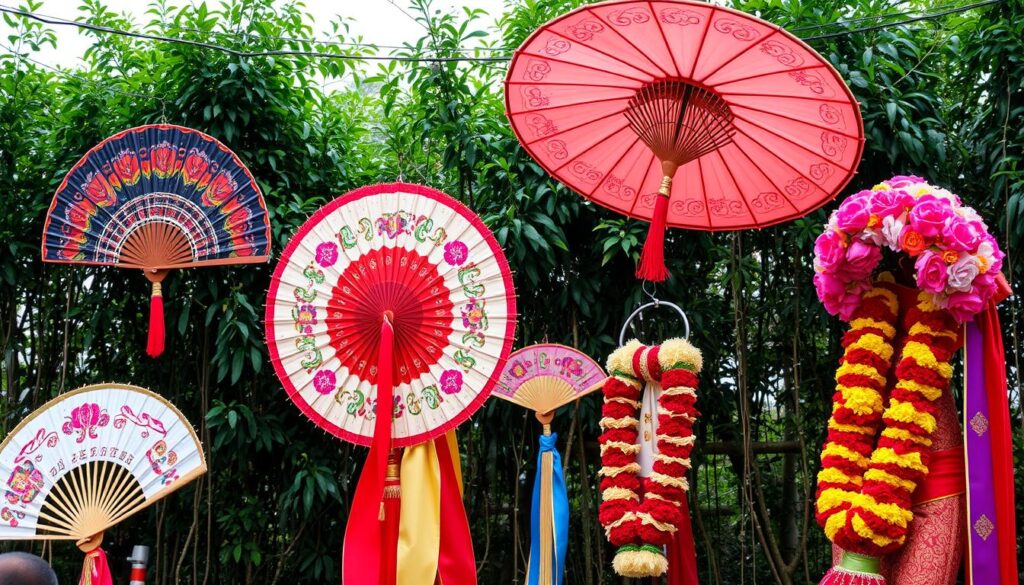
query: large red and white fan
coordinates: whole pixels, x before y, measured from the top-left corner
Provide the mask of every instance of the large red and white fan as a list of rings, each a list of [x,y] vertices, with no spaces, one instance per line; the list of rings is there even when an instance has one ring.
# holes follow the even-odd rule
[[[462,501],[459,461],[453,429],[470,417],[487,399],[512,347],[517,305],[510,271],[501,246],[476,214],[444,193],[421,185],[394,183],[362,187],[327,204],[303,224],[284,250],[267,292],[266,332],[272,363],[290,399],[317,425],[335,436],[370,448],[349,512],[342,561],[343,581],[348,585],[386,585],[410,571],[419,582],[441,581],[469,585],[476,582],[471,536]],[[399,514],[403,530],[416,536],[398,548]]]
[[[266,207],[255,179],[235,154],[217,140],[199,131],[174,125],[149,125],[128,129],[106,139],[88,152],[67,174],[55,194],[44,224],[41,258],[48,262],[112,266],[141,269],[152,284],[150,329],[147,352],[154,357],[162,353],[164,345],[163,309],[161,283],[169,270],[201,266],[264,262],[270,258],[270,226]]]
[[[377,385],[382,322],[388,317],[393,327],[393,396],[387,403],[393,414],[391,445],[404,448],[438,437],[467,419],[486,400],[511,349],[516,305],[511,275],[502,250],[477,215],[440,191],[418,185],[398,183],[363,187],[325,205],[304,224],[288,244],[274,272],[267,299],[266,330],[271,360],[291,400],[321,428],[343,439],[365,446],[373,444],[379,399]]]
[[[83,387],[57,397],[28,416],[0,443],[0,477],[3,499],[0,503],[0,540],[71,540],[87,553],[87,568],[102,540],[104,531],[168,495],[202,475],[207,469],[201,444],[189,422],[171,403],[149,390],[129,385],[107,383]]]

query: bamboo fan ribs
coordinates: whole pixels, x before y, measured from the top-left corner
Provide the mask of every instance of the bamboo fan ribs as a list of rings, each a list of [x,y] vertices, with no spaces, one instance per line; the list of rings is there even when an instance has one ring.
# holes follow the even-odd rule
[[[666,179],[670,180],[678,167],[729,144],[736,130],[733,124],[733,114],[727,103],[718,95],[712,91],[684,81],[659,81],[644,85],[629,101],[624,113],[631,127],[662,163]]]

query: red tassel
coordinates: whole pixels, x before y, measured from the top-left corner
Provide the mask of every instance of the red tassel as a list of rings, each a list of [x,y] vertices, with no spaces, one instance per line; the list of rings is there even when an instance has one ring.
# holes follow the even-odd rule
[[[114,585],[105,552],[101,548],[97,548],[86,554],[82,573],[79,582],[80,585]]]
[[[162,354],[165,348],[165,338],[164,309],[160,282],[153,282],[150,309],[150,314],[147,347],[147,354],[154,359]]]
[[[656,198],[656,202],[648,233],[642,251],[639,265],[636,274],[638,278],[648,281],[659,282],[666,280],[669,274],[664,262],[664,242],[668,211],[670,178],[666,177],[663,181],[662,188]]]

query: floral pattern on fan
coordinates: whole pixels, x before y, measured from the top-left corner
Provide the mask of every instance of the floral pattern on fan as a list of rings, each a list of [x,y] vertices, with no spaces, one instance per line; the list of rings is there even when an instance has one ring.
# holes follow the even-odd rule
[[[138,414],[128,405],[123,405],[113,420],[113,424],[116,429],[123,429],[127,423],[131,423],[136,426],[140,427],[142,430],[140,434],[141,438],[147,438],[151,430],[165,437],[168,431],[162,421],[155,418],[148,413],[142,412]]]
[[[77,434],[76,443],[82,443],[87,438],[96,439],[98,429],[107,425],[110,419],[109,415],[95,403],[87,403],[73,409],[67,420],[62,426],[62,430],[65,435]]]
[[[210,136],[187,128],[170,125],[152,125],[129,129],[106,139],[84,156],[68,173],[54,196],[44,229],[43,257],[45,261],[135,266],[159,260],[141,249],[155,225],[170,229],[178,235],[173,237],[174,254],[160,258],[158,263],[181,266],[231,259],[238,261],[261,261],[269,255],[269,223],[262,197],[250,173],[232,152]]]
[[[15,467],[7,481],[8,490],[5,494],[6,501],[12,505],[21,504],[31,504],[44,486],[44,479],[42,474],[31,461],[26,461]]]

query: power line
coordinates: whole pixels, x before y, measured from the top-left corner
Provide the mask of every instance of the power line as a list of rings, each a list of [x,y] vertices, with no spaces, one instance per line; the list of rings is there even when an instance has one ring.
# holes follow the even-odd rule
[[[983,1],[931,13],[929,13],[895,22],[875,25],[861,28],[818,35],[802,38],[806,41],[810,41],[826,39],[872,31],[909,24],[915,22],[931,20],[952,14],[961,13],[974,9],[1001,3],[1005,0],[983,0]]]
[[[854,18],[844,19],[840,19],[834,22],[828,23],[811,24],[792,28],[785,28],[791,33],[829,28],[840,26],[844,26],[855,25],[870,21],[875,21],[921,13],[923,9],[912,9],[907,11],[884,13],[870,15]],[[956,2],[949,2],[949,3],[937,6],[931,7],[931,10],[942,10],[960,5]]]
[[[36,20],[42,23],[61,26],[70,26],[93,31],[139,39],[198,47],[221,52],[242,58],[288,56],[298,56],[355,61],[389,61],[434,63],[455,62],[495,63],[509,61],[510,57],[505,56],[441,57],[394,55],[360,55],[293,50],[245,51],[207,42],[125,30],[49,16],[0,5],[0,11]],[[924,21],[1000,3],[1005,0],[984,0],[970,4],[953,7],[897,21],[806,37],[802,40],[812,41],[835,38],[900,26],[916,22]],[[293,39],[255,35],[256,38],[327,44],[313,39]],[[495,48],[460,49],[453,51],[508,51]],[[866,17],[843,22],[847,24],[873,18]],[[821,25],[822,28],[840,23]],[[914,13],[910,11],[898,15]]]
[[[302,37],[291,37],[255,34],[243,31],[225,31],[205,30],[189,27],[174,26],[175,30],[225,38],[242,39],[242,38],[266,41],[272,41],[293,42],[327,46],[350,47],[358,49],[410,50],[412,47],[401,45],[388,45],[365,42],[339,41]],[[478,46],[480,47],[464,47],[445,49],[454,52],[466,53],[479,51],[484,52],[493,52],[512,53],[512,49],[497,47]],[[35,15],[71,26],[76,26],[82,22],[34,11]],[[0,11],[4,8],[17,9],[0,3]]]
[[[57,67],[39,61],[19,52],[6,44],[0,43],[0,49],[4,50],[14,57],[25,63],[31,63],[50,71],[66,79],[71,79],[97,87],[101,88],[107,92],[127,97],[133,97],[141,99],[152,99],[162,104],[166,104],[167,100],[159,96],[152,94],[144,94],[125,91],[103,84],[96,80],[91,79]]]
[[[257,51],[242,51],[216,44],[193,40],[124,30],[100,25],[43,16],[35,13],[0,5],[0,12],[16,15],[35,20],[46,24],[62,26],[71,26],[93,31],[139,39],[198,47],[221,52],[242,58],[288,56],[301,56],[341,60],[374,61],[428,62],[432,63],[455,62],[497,62],[508,61],[508,57],[425,57],[362,55],[327,53],[315,51],[281,50]]]

